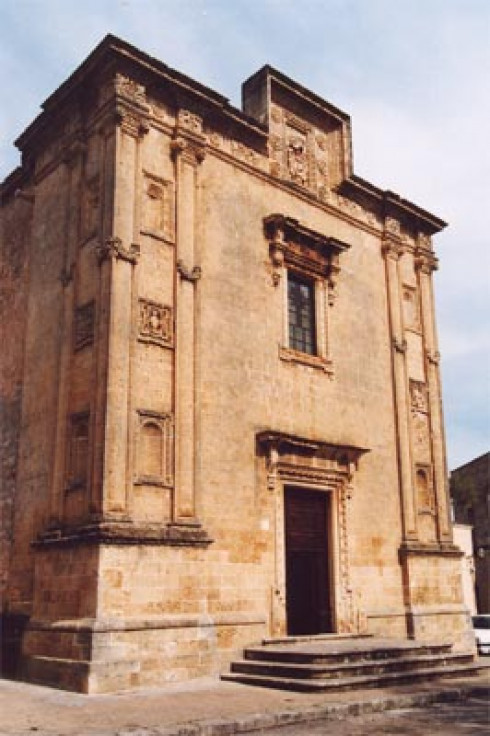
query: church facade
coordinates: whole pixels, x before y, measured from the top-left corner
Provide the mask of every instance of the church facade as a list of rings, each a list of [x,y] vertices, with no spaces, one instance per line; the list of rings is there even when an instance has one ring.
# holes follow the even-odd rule
[[[219,673],[240,647],[262,638],[331,632],[449,640],[461,651],[472,647],[461,590],[459,550],[453,543],[449,514],[439,364],[432,286],[437,261],[431,240],[446,223],[391,191],[383,191],[353,174],[350,117],[269,66],[244,82],[242,111],[231,106],[225,98],[110,35],[43,105],[41,114],[16,141],[23,163],[2,184],[5,283],[3,311],[5,363],[2,391],[5,425],[2,561],[3,621],[19,621],[17,641],[23,677],[83,692],[106,692]]]

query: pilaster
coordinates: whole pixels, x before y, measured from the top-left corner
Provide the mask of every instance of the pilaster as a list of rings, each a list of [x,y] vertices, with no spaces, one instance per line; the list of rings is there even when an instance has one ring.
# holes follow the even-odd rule
[[[143,137],[148,130],[147,118],[148,110],[143,87],[118,74],[115,81],[115,113],[101,130],[104,140],[105,150],[103,174],[106,194],[102,218],[101,237],[96,252],[100,272],[99,285],[99,345],[97,363],[97,403],[94,427],[94,475],[92,507],[95,514],[108,518],[125,518],[127,514],[128,490],[130,479],[130,361],[134,280],[134,270],[138,261],[140,249],[137,241],[138,185],[140,174],[139,150]]]
[[[60,276],[62,292],[61,327],[57,384],[58,394],[51,483],[50,525],[57,525],[62,521],[64,512],[64,498],[66,478],[67,433],[67,424],[70,389],[70,369],[73,350],[73,339],[72,330],[75,298],[74,289],[74,282],[79,236],[79,217],[78,213],[85,146],[78,141],[67,151],[64,160],[65,173],[64,242],[63,264]]]
[[[399,269],[399,259],[401,251],[401,243],[387,231],[384,238],[383,251],[385,262],[390,329],[391,333],[395,412],[400,484],[403,518],[403,539],[416,539],[416,516],[410,448],[410,434],[408,397],[408,386],[406,362],[406,343],[403,330]]]
[[[429,403],[431,449],[434,473],[434,489],[436,501],[438,537],[440,542],[452,542],[452,537],[449,512],[447,478],[447,470],[443,424],[441,387],[439,365],[439,355],[434,314],[434,301],[432,283],[432,273],[437,267],[437,261],[432,252],[423,247],[427,245],[424,239],[419,237],[419,245],[416,252],[415,265],[417,271],[420,291],[421,311],[424,341],[424,347]]]
[[[176,195],[176,254],[175,313],[176,317],[175,342],[175,474],[174,522],[196,524],[197,465],[196,460],[196,450],[198,443],[198,417],[199,409],[196,388],[198,356],[196,346],[197,299],[201,270],[199,265],[196,230],[199,219],[199,189],[200,165],[203,161],[205,140],[202,134],[202,121],[200,117],[181,109],[178,114],[172,147],[175,169]]]

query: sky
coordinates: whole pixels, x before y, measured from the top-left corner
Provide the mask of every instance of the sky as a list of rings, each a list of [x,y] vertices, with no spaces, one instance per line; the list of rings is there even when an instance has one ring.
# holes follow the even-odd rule
[[[453,469],[490,450],[490,264],[487,217],[490,204],[490,8],[489,0],[82,0],[0,0],[0,180],[20,162],[13,142],[38,113],[40,105],[81,62],[108,32],[117,35],[229,98],[239,108],[241,83],[267,62],[352,116],[355,173],[380,187],[390,189],[446,220],[450,226],[433,240],[441,263],[435,282],[449,469]]]

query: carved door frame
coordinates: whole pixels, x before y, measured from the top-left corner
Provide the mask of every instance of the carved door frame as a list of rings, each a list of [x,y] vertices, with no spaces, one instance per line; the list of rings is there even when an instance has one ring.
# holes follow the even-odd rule
[[[351,584],[349,539],[350,503],[354,489],[352,482],[359,457],[368,450],[347,446],[340,446],[273,431],[265,431],[257,434],[257,453],[264,458],[268,492],[274,493],[274,551],[275,559],[270,612],[271,619],[270,628],[271,636],[285,636],[287,632],[286,607],[286,564],[284,500],[286,487],[294,487],[331,494],[330,502],[329,541],[329,558],[331,594],[332,629],[339,633],[359,632],[363,627],[362,617]]]

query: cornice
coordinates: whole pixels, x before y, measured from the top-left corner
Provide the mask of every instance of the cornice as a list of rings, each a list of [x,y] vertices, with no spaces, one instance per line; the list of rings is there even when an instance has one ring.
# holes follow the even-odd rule
[[[83,123],[85,133],[92,128],[94,120],[100,116],[102,109],[109,112],[105,101],[98,110],[90,106],[89,91],[122,75],[129,79],[115,83],[115,99],[124,105],[123,124],[136,135],[144,134],[148,125],[161,126],[153,118],[151,106],[146,104],[145,88],[150,90],[148,97],[152,100],[164,95],[177,110],[183,108],[205,120],[206,129],[226,130],[236,142],[236,146],[244,146],[257,155],[266,155],[269,134],[268,126],[231,105],[225,97],[202,84],[184,75],[115,36],[108,35],[70,76],[42,105],[42,112],[18,138],[15,144],[26,154],[36,150],[46,135],[53,139],[65,112],[71,104],[76,114],[87,118]],[[432,235],[445,227],[446,222],[389,190],[382,190],[346,169],[346,179],[335,189],[328,192],[327,201],[297,189],[262,171],[258,172],[252,162],[240,162],[233,154],[228,158],[236,165],[258,174],[271,183],[336,214],[370,232],[378,233],[376,219],[380,223],[386,215],[395,218],[408,227],[409,233]],[[246,81],[244,87],[267,74],[275,84],[293,93],[309,108],[335,119],[340,126],[350,126],[350,116],[270,66],[266,66]],[[348,214],[335,204],[334,198],[340,198],[352,203],[352,212]],[[227,159],[226,152],[212,151],[218,156]],[[355,212],[356,208],[365,212],[364,223],[361,212]],[[29,165],[28,154],[24,165]],[[139,113],[132,118],[133,111]],[[131,106],[136,100],[136,108]]]

